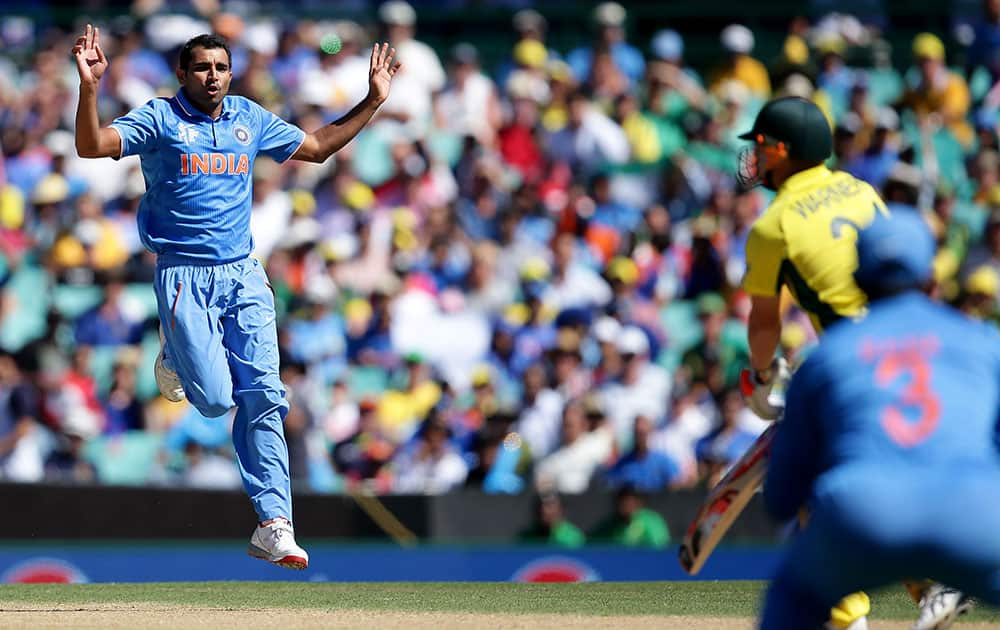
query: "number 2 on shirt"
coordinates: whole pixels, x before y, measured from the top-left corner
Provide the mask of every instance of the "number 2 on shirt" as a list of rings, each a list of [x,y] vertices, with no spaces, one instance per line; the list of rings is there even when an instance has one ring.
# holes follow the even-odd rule
[[[888,405],[882,413],[881,424],[886,433],[895,443],[904,448],[911,448],[925,441],[936,430],[940,417],[940,400],[930,385],[932,366],[925,355],[915,350],[898,350],[889,352],[880,358],[875,369],[875,383],[881,387],[888,388],[899,376],[908,375],[910,380],[902,391],[897,403]],[[919,416],[914,420],[910,420],[905,417],[902,407],[919,409]]]

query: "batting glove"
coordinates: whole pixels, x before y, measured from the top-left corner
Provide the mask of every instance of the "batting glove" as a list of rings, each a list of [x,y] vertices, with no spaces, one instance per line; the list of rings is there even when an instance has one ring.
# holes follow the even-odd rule
[[[790,375],[788,365],[784,358],[778,358],[762,373],[752,369],[741,370],[740,381],[741,390],[751,410],[762,419],[769,420],[774,420],[779,417],[783,409],[783,404],[776,404],[771,401],[771,393],[776,384],[783,386],[788,382]]]

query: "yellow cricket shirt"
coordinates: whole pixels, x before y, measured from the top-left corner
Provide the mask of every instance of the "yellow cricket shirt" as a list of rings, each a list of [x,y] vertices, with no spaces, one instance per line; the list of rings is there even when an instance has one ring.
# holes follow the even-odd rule
[[[863,310],[867,299],[852,279],[857,266],[856,239],[858,230],[872,222],[876,212],[888,212],[883,201],[869,184],[844,172],[833,172],[821,165],[795,174],[782,184],[771,204],[752,226],[746,246],[747,269],[743,284],[749,295],[777,296],[783,284],[787,286],[802,308],[806,310],[818,332],[841,317],[855,316]]]

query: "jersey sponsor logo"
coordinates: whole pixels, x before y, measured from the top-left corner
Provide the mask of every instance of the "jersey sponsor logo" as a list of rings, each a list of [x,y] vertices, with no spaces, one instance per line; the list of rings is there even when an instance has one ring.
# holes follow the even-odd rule
[[[235,139],[242,145],[249,145],[252,140],[252,135],[249,128],[242,124],[237,123],[233,127],[233,134]]]
[[[809,214],[833,204],[839,203],[858,194],[861,190],[858,180],[851,178],[844,178],[839,181],[809,193],[790,204],[791,209],[797,213],[803,218],[807,218]]]
[[[178,136],[182,143],[189,144],[195,142],[198,136],[198,129],[193,125],[182,122],[178,123]]]
[[[198,153],[181,154],[181,175],[247,175],[249,171],[249,158],[248,154]]]

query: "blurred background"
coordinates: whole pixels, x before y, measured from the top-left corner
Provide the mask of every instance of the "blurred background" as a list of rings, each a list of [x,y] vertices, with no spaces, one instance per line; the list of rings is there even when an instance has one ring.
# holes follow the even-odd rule
[[[345,113],[367,93],[368,52],[375,39],[391,41],[404,65],[388,100],[365,132],[325,164],[255,162],[251,227],[276,294],[283,377],[291,405],[286,424],[298,528],[305,538],[390,538],[397,542],[475,540],[534,543],[561,548],[666,548],[679,539],[705,492],[765,427],[745,406],[735,384],[747,358],[747,297],[740,291],[746,232],[771,199],[767,190],[739,191],[733,178],[740,140],[766,99],[786,94],[811,98],[827,113],[836,138],[831,165],[871,182],[897,210],[924,213],[940,241],[935,271],[944,299],[970,316],[997,321],[1000,268],[1000,0],[756,2],[752,22],[739,2],[583,3],[488,0],[296,2],[263,0],[5,1],[0,26],[0,495],[31,508],[8,536],[53,538],[240,537],[252,519],[233,460],[229,419],[205,419],[188,405],[159,398],[151,371],[158,346],[152,258],[139,244],[134,217],[145,186],[137,159],[78,159],[72,140],[78,81],[69,50],[86,23],[98,24],[111,65],[98,96],[102,124],[178,87],[173,72],[180,45],[195,34],[217,31],[232,43],[234,94],[245,95],[310,132]],[[799,357],[816,341],[808,320],[788,299],[781,345],[788,356]],[[734,532],[735,540],[773,541],[783,531],[753,507]],[[675,561],[665,553],[649,564],[650,580]],[[22,556],[0,550],[0,572]],[[733,575],[753,578],[737,557]],[[608,568],[576,575],[619,575]]]

